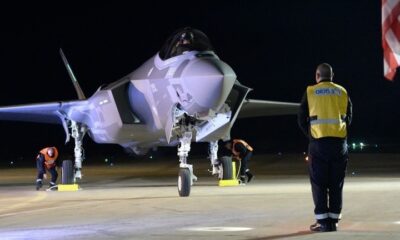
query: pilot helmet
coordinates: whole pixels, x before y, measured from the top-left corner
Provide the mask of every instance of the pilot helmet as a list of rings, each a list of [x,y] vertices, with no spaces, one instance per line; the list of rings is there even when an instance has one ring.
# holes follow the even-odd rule
[[[179,43],[184,45],[193,43],[194,35],[191,31],[187,30],[188,31],[185,31],[181,34],[179,39]]]

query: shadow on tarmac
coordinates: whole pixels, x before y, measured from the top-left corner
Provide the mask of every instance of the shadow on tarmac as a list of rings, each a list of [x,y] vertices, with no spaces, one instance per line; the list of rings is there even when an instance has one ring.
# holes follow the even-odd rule
[[[257,238],[253,238],[249,240],[270,240],[279,239],[283,239],[291,237],[295,237],[308,235],[315,234],[314,232],[308,231],[298,231],[300,232],[285,234],[274,235],[263,237]]]

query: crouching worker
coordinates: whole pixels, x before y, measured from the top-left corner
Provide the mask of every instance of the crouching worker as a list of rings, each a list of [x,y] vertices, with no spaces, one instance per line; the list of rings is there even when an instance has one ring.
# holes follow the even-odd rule
[[[253,150],[253,148],[247,143],[243,140],[239,139],[234,139],[234,140],[227,142],[226,141],[225,147],[231,151],[234,158],[235,158],[240,161],[241,161],[240,166],[240,182],[243,183],[249,182],[252,180],[253,176],[248,167],[248,162],[252,156]],[[247,181],[246,179],[247,176]]]
[[[49,186],[48,190],[56,190],[56,183],[58,175],[56,168],[57,165],[58,151],[56,147],[48,147],[43,149],[39,152],[39,153],[36,158],[37,174],[36,186],[36,190],[38,190],[42,187],[43,183],[43,178],[47,179],[47,176],[46,171],[50,172],[51,176],[51,181],[49,182]]]

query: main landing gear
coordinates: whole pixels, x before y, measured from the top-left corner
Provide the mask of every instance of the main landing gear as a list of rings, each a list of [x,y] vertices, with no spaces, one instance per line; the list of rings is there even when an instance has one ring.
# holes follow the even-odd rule
[[[69,127],[71,131],[71,135],[74,139],[75,144],[74,151],[75,162],[74,167],[71,160],[64,160],[62,166],[62,184],[71,184],[75,183],[77,179],[82,179],[81,167],[82,169],[82,162],[84,159],[84,151],[82,145],[82,141],[87,131],[87,127],[80,123],[73,121],[69,121]]]

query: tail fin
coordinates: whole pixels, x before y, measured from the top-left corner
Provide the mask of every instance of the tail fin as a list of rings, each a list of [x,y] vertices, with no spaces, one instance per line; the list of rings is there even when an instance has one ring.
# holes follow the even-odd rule
[[[61,56],[68,73],[72,81],[78,96],[78,99],[82,100],[86,99],[86,98],[75,76],[69,64],[67,59],[64,54],[62,49],[60,47],[60,54]]]

